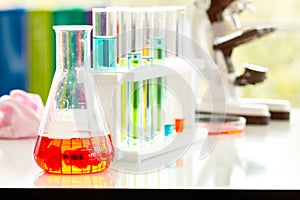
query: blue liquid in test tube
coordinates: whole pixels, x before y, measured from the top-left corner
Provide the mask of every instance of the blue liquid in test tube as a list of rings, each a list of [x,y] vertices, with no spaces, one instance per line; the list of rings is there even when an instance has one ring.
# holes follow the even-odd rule
[[[95,53],[94,62],[94,67],[95,69],[102,68],[115,69],[116,65],[116,59],[117,61],[116,54],[116,37],[100,37],[94,36],[93,39],[93,44]]]
[[[107,70],[115,70],[117,63],[117,43],[116,39],[117,35],[116,28],[117,18],[117,14],[116,10],[109,8],[92,8],[93,18],[93,66],[94,70],[106,69]]]

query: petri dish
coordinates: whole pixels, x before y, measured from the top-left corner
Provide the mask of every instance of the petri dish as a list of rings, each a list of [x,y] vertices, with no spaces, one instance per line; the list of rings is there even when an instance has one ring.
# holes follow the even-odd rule
[[[244,132],[246,123],[246,119],[244,117],[240,116],[223,115],[209,114],[201,114],[200,116],[196,118],[196,122],[199,123],[200,127],[206,128],[208,130],[208,134],[210,135],[225,134],[240,134]]]

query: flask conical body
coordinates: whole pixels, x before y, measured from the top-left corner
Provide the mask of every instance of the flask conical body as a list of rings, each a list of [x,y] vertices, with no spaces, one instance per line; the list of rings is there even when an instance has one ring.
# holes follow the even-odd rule
[[[90,72],[90,47],[91,39],[90,37],[92,26],[86,25],[61,25],[53,27],[56,35],[56,70],[54,75],[39,129],[38,135],[34,150],[34,160],[43,170],[50,173],[65,174],[85,174],[99,172],[103,171],[110,167],[115,157],[115,150],[111,136],[108,130],[97,91],[92,74]]]

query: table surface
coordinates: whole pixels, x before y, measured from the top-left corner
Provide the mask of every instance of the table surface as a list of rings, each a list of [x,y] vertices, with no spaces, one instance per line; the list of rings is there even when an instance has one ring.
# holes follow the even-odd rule
[[[0,139],[0,188],[7,188],[123,188],[146,188],[205,189],[300,189],[300,118],[300,109],[293,109],[290,116],[290,120],[271,120],[268,125],[246,125],[244,133],[235,135],[222,135],[216,136],[208,135],[202,143],[193,145],[190,149],[171,163],[159,169],[155,170],[136,173],[112,167],[105,172],[86,175],[57,175],[44,173],[35,163],[33,159],[33,150],[36,139],[8,140]]]

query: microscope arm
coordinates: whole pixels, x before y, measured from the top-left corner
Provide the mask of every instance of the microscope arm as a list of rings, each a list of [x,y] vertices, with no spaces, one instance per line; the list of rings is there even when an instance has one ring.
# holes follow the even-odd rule
[[[210,2],[210,6],[207,10],[207,14],[209,19],[212,24],[216,22],[223,21],[223,13],[227,6],[228,7],[234,0],[211,0]]]
[[[262,26],[258,27],[244,30],[245,31],[239,31],[226,36],[220,37],[216,39],[214,44],[213,47],[214,50],[219,50],[223,53],[224,57],[227,67],[228,73],[234,72],[233,63],[232,65],[231,55],[233,51],[234,48],[248,42],[261,37],[276,30],[274,27]]]

